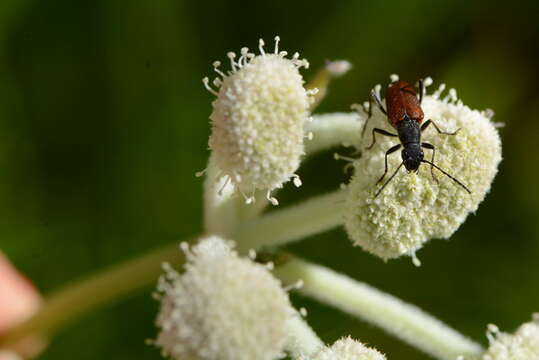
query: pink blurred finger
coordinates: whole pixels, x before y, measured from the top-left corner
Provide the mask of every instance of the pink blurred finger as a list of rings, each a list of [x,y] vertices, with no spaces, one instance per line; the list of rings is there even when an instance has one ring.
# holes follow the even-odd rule
[[[39,293],[29,280],[19,273],[11,262],[0,252],[0,336],[32,316],[40,307],[42,299]],[[25,339],[16,345],[15,349],[0,349],[0,360],[19,360],[22,356],[26,358],[34,356],[43,346],[43,342],[36,338],[31,338]]]

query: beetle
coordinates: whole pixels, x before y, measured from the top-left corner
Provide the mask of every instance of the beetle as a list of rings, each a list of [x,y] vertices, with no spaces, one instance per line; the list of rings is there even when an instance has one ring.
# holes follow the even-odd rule
[[[430,164],[432,178],[437,182],[433,169],[435,168],[459,185],[471,195],[471,192],[462,182],[439,167],[434,163],[436,151],[434,145],[421,141],[421,134],[432,124],[440,135],[455,135],[459,132],[460,128],[451,133],[442,131],[434,121],[429,119],[423,123],[424,113],[421,107],[424,91],[424,79],[419,79],[419,95],[413,86],[406,82],[397,79],[389,84],[386,91],[386,111],[376,90],[371,90],[371,97],[380,109],[387,117],[391,126],[396,129],[397,135],[380,128],[372,128],[372,144],[366,148],[371,149],[376,142],[376,134],[399,138],[400,144],[394,145],[385,152],[385,171],[376,184],[380,183],[385,177],[388,171],[388,156],[403,147],[401,154],[402,161],[395,171],[376,193],[375,198],[379,195],[398,172],[403,165],[408,172],[417,172],[421,163]],[[423,149],[432,150],[432,156],[430,161],[424,159]],[[372,106],[369,106],[367,122],[372,115]],[[363,132],[364,132],[367,124],[364,125]]]

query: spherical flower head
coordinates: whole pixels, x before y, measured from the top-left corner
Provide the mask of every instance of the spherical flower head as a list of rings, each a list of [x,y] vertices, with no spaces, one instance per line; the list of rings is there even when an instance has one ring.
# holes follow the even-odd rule
[[[210,237],[202,240],[190,250],[186,244],[182,246],[187,260],[183,274],[179,274],[169,267],[159,281],[158,289],[161,302],[161,308],[156,321],[160,331],[154,343],[162,349],[163,355],[176,359],[232,360],[255,359],[270,360],[281,357],[287,339],[285,325],[288,319],[294,314],[287,294],[281,287],[280,282],[273,277],[265,266],[237,256],[230,244],[217,237]]]
[[[309,360],[384,360],[387,358],[375,349],[369,348],[359,342],[347,337],[348,338],[343,338],[335,342],[332,346],[321,350]]]
[[[424,122],[431,118],[442,132],[458,132],[453,135],[439,134],[432,124],[422,133],[421,141],[434,145],[436,152],[434,162],[437,166],[453,176],[470,190],[471,195],[460,185],[437,169],[426,163],[421,163],[418,172],[407,173],[403,166],[387,186],[376,196],[384,183],[402,163],[400,151],[388,155],[388,172],[383,181],[377,184],[384,171],[384,161],[386,150],[399,143],[399,138],[377,135],[375,145],[370,149],[365,149],[372,143],[372,128],[380,128],[396,134],[387,118],[378,108],[374,109],[359,145],[363,156],[354,163],[354,174],[348,186],[349,194],[346,201],[345,227],[354,244],[383,259],[395,258],[405,254],[415,257],[415,253],[427,240],[435,238],[449,238],[465,220],[468,214],[475,211],[489,190],[501,159],[501,143],[497,129],[491,120],[492,112],[472,110],[457,99],[455,90],[451,89],[445,98],[440,98],[444,84],[434,94],[423,96],[422,107],[425,115]],[[425,160],[432,161],[432,150],[423,148]]]
[[[241,55],[236,62],[234,53],[229,53],[232,70],[226,75],[218,69],[219,62],[214,63],[215,69],[220,76],[214,80],[213,84],[218,87],[218,93],[208,86],[208,78],[203,79],[207,88],[218,97],[212,102],[213,110],[211,115],[212,129],[209,144],[222,175],[227,176],[250,203],[254,198],[244,194],[253,194],[255,190],[266,190],[271,201],[276,205],[276,200],[270,196],[270,192],[293,178],[296,186],[302,185],[295,172],[299,166],[301,157],[304,153],[304,125],[309,115],[310,93],[303,88],[304,81],[299,71],[299,67],[308,67],[306,60],[299,60],[297,52],[291,59],[285,57],[287,53],[278,51],[278,37],[276,37],[275,51],[267,54],[263,48],[264,42],[260,40],[260,55],[256,56],[246,48],[241,49]]]
[[[536,314],[535,321],[526,323],[520,326],[514,334],[510,334],[498,332],[497,328],[493,325],[489,326],[489,338],[490,346],[482,358],[482,360],[524,360],[539,359],[539,320]]]

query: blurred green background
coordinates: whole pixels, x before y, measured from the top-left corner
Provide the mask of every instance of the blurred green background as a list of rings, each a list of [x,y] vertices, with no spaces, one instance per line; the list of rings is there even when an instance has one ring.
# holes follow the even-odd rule
[[[534,0],[505,2],[487,7],[481,2],[424,0],[291,2],[271,1],[197,1],[143,0],[135,1],[1,0],[0,5],[0,247],[45,293],[82,275],[201,231],[201,181],[192,174],[206,165],[211,95],[203,89],[201,78],[212,73],[211,62],[244,45],[254,49],[260,36],[269,41],[277,34],[282,37],[282,49],[299,52],[310,60],[311,68],[304,72],[307,79],[328,59],[347,59],[355,65],[352,72],[332,84],[331,92],[318,111],[347,111],[351,103],[365,101],[372,85],[386,81],[391,72],[411,81],[428,75],[457,89],[465,103],[478,109],[491,108],[496,112],[495,120],[507,123],[502,131],[504,158],[492,190],[476,214],[471,216],[450,241],[433,241],[418,253],[424,265],[416,269],[408,258],[385,263],[352,247],[341,229],[314,237],[290,248],[304,256],[356,277],[422,307],[473,338],[484,342],[485,324],[492,322],[509,331],[530,318],[532,311],[539,311],[539,184],[537,139],[539,135],[539,49],[538,2]],[[41,359],[159,359],[158,351],[144,344],[144,339],[154,336],[153,320],[157,307],[148,290],[90,315],[58,334]],[[294,302],[309,309],[308,320],[327,343],[349,334],[386,352],[390,359],[428,359],[422,354],[362,322],[300,297],[294,297]],[[296,192],[288,188],[279,196],[284,205],[318,192],[333,189],[344,180],[341,166],[328,152],[308,161],[300,172],[305,185]]]

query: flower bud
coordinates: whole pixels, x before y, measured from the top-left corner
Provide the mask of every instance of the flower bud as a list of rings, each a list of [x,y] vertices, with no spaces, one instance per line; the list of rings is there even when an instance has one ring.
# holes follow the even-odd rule
[[[287,340],[286,333],[286,323],[294,313],[287,294],[281,287],[280,282],[273,277],[265,266],[254,262],[246,258],[240,258],[232,249],[230,244],[217,237],[210,237],[202,240],[190,250],[186,244],[182,245],[187,260],[184,273],[180,275],[169,267],[159,281],[158,288],[162,305],[156,321],[160,331],[154,343],[161,348],[164,356],[169,356],[174,359],[184,359],[197,358],[205,360],[240,360],[254,359],[271,360],[281,356]]]
[[[311,360],[386,360],[385,356],[374,349],[367,347],[361,343],[350,338],[351,337],[346,337],[335,342],[331,347],[323,349],[314,356]]]
[[[298,70],[302,67],[308,67],[307,60],[299,60],[298,52],[290,59],[286,58],[286,52],[278,50],[279,37],[276,37],[275,50],[271,53],[266,53],[263,48],[264,42],[260,40],[260,55],[256,56],[246,48],[241,49],[241,55],[238,60],[233,52],[228,54],[232,70],[226,74],[219,70],[219,62],[214,62],[215,70],[219,76],[212,83],[218,88],[218,92],[210,88],[208,78],[203,79],[206,87],[218,97],[212,103],[213,111],[210,117],[212,124],[212,131],[209,141],[209,146],[223,177],[227,177],[245,197],[248,203],[253,202],[255,190],[266,190],[268,199],[276,206],[277,200],[271,196],[271,192],[293,178],[297,187],[301,184],[295,172],[299,166],[301,157],[304,152],[304,124],[308,117],[308,109],[310,104],[309,93],[303,86],[304,81]]]
[[[384,161],[386,150],[399,143],[399,138],[377,134],[375,145],[370,149],[366,149],[372,142],[372,128],[380,128],[395,133],[386,116],[378,108],[374,109],[359,145],[363,156],[354,163],[354,174],[348,187],[345,216],[345,227],[354,244],[383,259],[395,258],[404,254],[413,255],[430,239],[437,238],[448,239],[464,221],[469,213],[475,212],[489,190],[501,160],[501,144],[498,132],[490,118],[492,112],[472,110],[458,99],[453,88],[444,99],[439,99],[443,86],[432,95],[423,97],[422,107],[425,114],[424,121],[432,119],[442,132],[458,132],[454,135],[439,134],[433,124],[422,133],[421,141],[433,144],[437,152],[433,163],[456,178],[470,190],[471,195],[458,183],[426,163],[421,163],[418,173],[408,173],[402,168],[377,197],[382,185],[403,162],[398,151],[388,156],[388,172],[383,181],[377,184],[384,171]],[[432,161],[433,151],[425,148],[424,153],[425,160]]]
[[[526,323],[520,326],[514,334],[499,332],[495,326],[490,326],[488,334],[490,344],[488,349],[481,360],[524,360],[539,359],[539,320],[536,313],[534,321]]]

